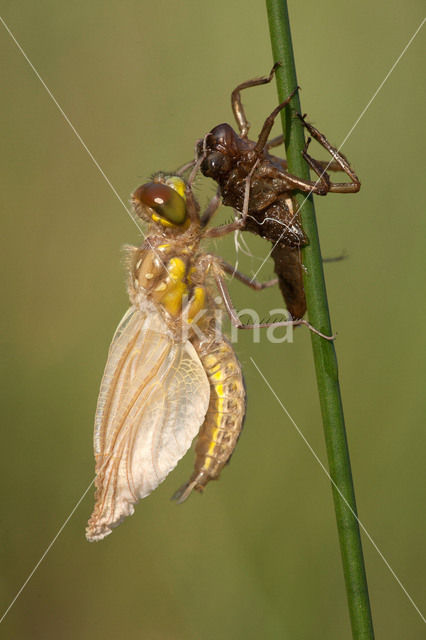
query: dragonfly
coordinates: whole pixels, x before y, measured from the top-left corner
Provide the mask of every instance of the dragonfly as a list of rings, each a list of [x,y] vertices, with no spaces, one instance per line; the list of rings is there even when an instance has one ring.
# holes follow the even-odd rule
[[[206,251],[201,244],[208,238],[217,238],[229,233],[233,224],[207,228],[218,204],[216,199],[212,199],[203,215],[191,189],[197,169],[196,165],[187,182],[180,176],[159,172],[132,194],[132,204],[138,217],[150,225],[142,246],[127,248],[128,292],[131,304],[114,334],[101,384],[95,417],[94,444],[96,468],[94,509],[87,526],[86,536],[89,541],[100,541],[133,512],[135,504],[159,486],[190,447],[194,437],[198,434],[194,470],[188,482],[173,495],[174,499],[183,503],[193,490],[202,491],[209,481],[217,478],[231,457],[242,429],[246,405],[246,395],[241,367],[231,342],[222,334],[221,317],[223,308],[229,315],[232,323],[240,329],[247,329],[305,324],[315,331],[306,320],[243,324],[233,305],[225,280],[226,274],[231,274],[245,284],[251,280],[221,258]],[[274,282],[258,283],[258,289],[272,286]]]
[[[303,268],[300,250],[309,243],[301,224],[300,211],[294,198],[296,192],[320,195],[331,193],[355,193],[359,191],[361,183],[345,156],[329,142],[325,136],[301,115],[297,114],[310,135],[302,152],[303,158],[318,177],[316,181],[302,179],[288,172],[287,161],[271,154],[270,149],[283,143],[284,139],[282,135],[269,140],[272,127],[279,112],[289,106],[298,89],[297,86],[287,99],[277,106],[266,119],[256,141],[248,139],[248,134],[250,126],[241,100],[241,91],[247,88],[270,83],[280,63],[276,63],[268,76],[253,79],[240,84],[232,91],[231,98],[232,110],[238,126],[239,134],[227,123],[218,124],[197,144],[196,159],[201,161],[201,172],[207,177],[213,178],[219,186],[218,196],[222,198],[223,204],[232,207],[241,214],[237,228],[242,231],[247,230],[267,239],[273,243],[272,256],[279,285],[291,318],[302,318],[307,310],[303,282]],[[333,157],[330,162],[315,160],[308,152],[311,139],[315,139]],[[350,182],[332,182],[327,170],[343,172],[350,178]]]

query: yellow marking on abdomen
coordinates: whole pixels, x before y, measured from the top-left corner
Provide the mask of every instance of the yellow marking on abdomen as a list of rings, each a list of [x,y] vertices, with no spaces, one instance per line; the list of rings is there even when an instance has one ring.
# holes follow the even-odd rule
[[[232,347],[226,340],[220,343],[211,343],[210,347],[212,350],[208,353],[203,354],[201,348],[199,354],[210,382],[211,397],[205,420],[200,432],[196,447],[196,456],[195,468],[191,480],[197,479],[197,483],[194,488],[200,490],[206,485],[209,480],[217,478],[223,467],[230,459],[242,428],[245,411],[245,392],[241,368]]]

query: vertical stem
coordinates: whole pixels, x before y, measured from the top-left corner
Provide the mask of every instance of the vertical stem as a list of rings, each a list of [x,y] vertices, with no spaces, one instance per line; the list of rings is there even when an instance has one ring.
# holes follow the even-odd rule
[[[357,640],[372,640],[374,635],[359,527],[355,516],[357,512],[338,376],[338,369],[334,343],[323,339],[311,332],[312,344],[330,473],[333,482],[332,488],[353,638]],[[304,204],[301,210],[302,224],[310,242],[303,252],[303,260],[308,272],[303,276],[310,323],[324,333],[331,335],[331,327],[318,233],[312,195],[305,201],[304,194],[296,194],[296,200],[299,205]],[[274,62],[280,62],[282,66],[276,72],[279,100],[283,101],[297,85],[297,81],[286,0],[266,0]],[[293,114],[300,111],[299,97],[297,93],[285,111],[281,111],[289,171],[302,178],[309,179],[309,169],[301,154],[304,144],[304,132],[302,123]]]

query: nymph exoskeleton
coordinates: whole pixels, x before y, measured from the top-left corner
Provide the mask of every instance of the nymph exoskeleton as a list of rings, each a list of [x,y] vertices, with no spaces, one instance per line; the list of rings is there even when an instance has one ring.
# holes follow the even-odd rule
[[[128,248],[128,289],[131,305],[118,327],[111,344],[99,396],[95,420],[96,495],[94,511],[88,523],[87,538],[91,541],[101,540],[127,516],[134,512],[134,504],[152,492],[166,477],[189,448],[194,437],[199,431],[194,472],[189,482],[173,496],[181,503],[194,489],[200,491],[212,479],[217,478],[232,454],[242,427],[245,410],[245,393],[241,368],[232,346],[223,335],[217,321],[217,312],[225,308],[235,326],[246,329],[308,323],[304,321],[243,325],[233,307],[224,278],[224,273],[234,273],[233,267],[218,257],[203,251],[201,240],[228,234],[228,226],[205,229],[217,202],[213,202],[201,218],[190,186],[181,178],[160,173],[135,191],[132,198],[136,214],[150,224],[149,233],[142,246]],[[237,272],[235,276],[243,282],[249,279]],[[257,288],[264,288],[271,283],[259,284]]]
[[[329,162],[315,160],[308,154],[309,138],[302,152],[303,157],[318,177],[316,181],[304,180],[288,172],[286,160],[270,155],[269,150],[283,142],[283,136],[268,140],[275,119],[281,110],[291,105],[291,101],[299,87],[282,103],[275,108],[265,121],[257,141],[248,140],[249,126],[241,100],[241,91],[246,88],[269,83],[278,65],[276,64],[269,75],[242,83],[235,88],[231,96],[232,109],[239,129],[239,135],[226,123],[214,127],[197,145],[197,159],[201,161],[201,171],[205,176],[213,178],[219,186],[219,193],[224,204],[232,207],[242,214],[234,228],[250,231],[273,242],[272,256],[280,287],[289,312],[293,318],[302,318],[306,310],[306,303],[303,285],[301,250],[309,241],[303,230],[297,205],[293,196],[298,191],[320,195],[331,193],[354,193],[360,190],[360,181],[344,156],[314,127],[305,121],[305,116],[297,114],[312,137],[331,154],[333,160]],[[343,183],[331,182],[327,169],[334,171],[344,171],[352,181]]]

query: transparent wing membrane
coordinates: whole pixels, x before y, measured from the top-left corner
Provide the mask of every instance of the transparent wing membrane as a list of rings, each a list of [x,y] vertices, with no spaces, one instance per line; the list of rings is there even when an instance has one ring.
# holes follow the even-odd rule
[[[196,351],[190,342],[180,343],[174,341],[159,313],[151,309],[148,314],[132,306],[122,320],[113,338],[101,386],[96,414],[94,439],[96,462],[96,504],[86,532],[89,541],[101,540],[127,516],[134,512],[134,504],[154,490],[166,477],[189,448],[203,421],[209,404],[210,391],[208,379]]]

